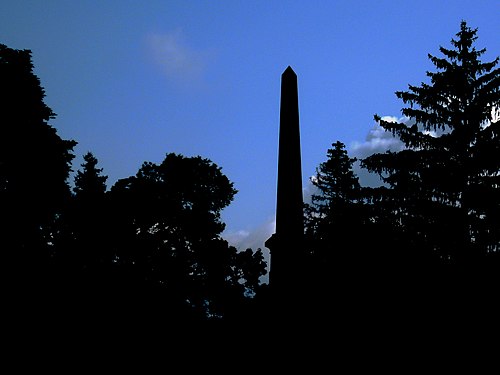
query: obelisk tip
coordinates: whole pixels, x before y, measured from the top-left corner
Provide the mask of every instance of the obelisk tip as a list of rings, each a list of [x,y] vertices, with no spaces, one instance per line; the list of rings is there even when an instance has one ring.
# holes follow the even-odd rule
[[[283,75],[288,74],[286,75],[292,74],[296,76],[296,74],[291,67],[292,66],[288,66],[283,73]]]

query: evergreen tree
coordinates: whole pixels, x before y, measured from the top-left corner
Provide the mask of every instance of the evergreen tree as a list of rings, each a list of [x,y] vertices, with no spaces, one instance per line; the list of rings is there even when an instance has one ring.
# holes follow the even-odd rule
[[[60,222],[63,227],[60,238],[58,255],[62,263],[61,267],[70,269],[78,279],[76,283],[99,283],[99,273],[109,272],[110,254],[108,247],[108,223],[109,215],[106,197],[106,181],[108,177],[102,174],[103,168],[97,168],[98,160],[90,151],[83,156],[84,161],[74,177],[73,197]]]
[[[312,283],[309,289],[315,291],[315,300],[314,304],[318,309],[323,304],[329,305],[334,294],[340,304],[340,295],[358,295],[365,288],[368,277],[368,272],[375,266],[369,256],[374,250],[372,240],[368,233],[369,228],[366,221],[368,211],[363,200],[362,189],[352,167],[357,159],[349,157],[344,144],[337,141],[327,150],[327,160],[321,163],[317,169],[316,176],[310,180],[317,189],[317,193],[312,195],[311,204],[305,204],[305,238],[310,260],[308,265],[309,269],[306,278]]]
[[[495,67],[499,61],[498,57],[490,62],[483,62],[479,59],[486,49],[477,50],[474,46],[477,36],[477,29],[471,29],[463,20],[455,39],[450,40],[454,49],[440,48],[443,57],[428,55],[437,72],[426,72],[431,83],[423,83],[419,86],[409,85],[408,91],[399,91],[395,94],[408,106],[402,109],[402,114],[415,121],[412,126],[384,121],[378,116],[374,117],[386,131],[390,131],[407,146],[403,151],[376,154],[362,160],[362,166],[379,174],[389,188],[377,189],[378,196],[372,195],[372,199],[377,199],[381,210],[392,218],[392,225],[402,233],[406,249],[400,248],[401,253],[411,248],[418,250],[418,258],[427,263],[431,261],[439,263],[470,264],[481,260],[485,255],[496,253],[500,248],[500,187],[498,183],[500,168],[500,123],[492,118],[493,110],[500,105],[500,70]]]
[[[95,197],[103,196],[106,191],[106,181],[108,177],[101,174],[103,170],[102,168],[96,168],[98,161],[92,153],[88,152],[83,156],[84,162],[81,166],[84,169],[77,171],[75,178],[75,186],[73,190],[77,198],[86,200]]]
[[[316,171],[316,176],[311,179],[312,184],[317,188],[318,193],[312,195],[311,204],[306,206],[306,230],[325,246],[329,246],[338,241],[343,236],[347,235],[346,231],[353,223],[355,207],[360,203],[361,189],[358,179],[353,172],[352,167],[357,158],[349,158],[344,143],[337,141],[327,152],[327,160],[321,163]]]

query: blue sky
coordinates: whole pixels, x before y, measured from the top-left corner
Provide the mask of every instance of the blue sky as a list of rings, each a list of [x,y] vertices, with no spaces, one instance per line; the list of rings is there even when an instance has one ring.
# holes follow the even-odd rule
[[[259,247],[271,233],[275,210],[280,81],[281,74],[289,64],[298,75],[303,182],[307,193],[309,179],[333,142],[342,141],[353,156],[366,156],[367,152],[398,145],[374,127],[373,114],[399,117],[402,104],[393,93],[426,80],[425,71],[434,69],[427,57],[428,53],[439,55],[438,46],[450,47],[450,40],[458,32],[461,19],[478,30],[477,46],[488,48],[483,60],[491,61],[500,54],[500,4],[499,0],[337,1],[240,1],[236,0],[200,1],[137,1],[115,0],[46,1],[4,0],[0,3],[0,42],[12,48],[32,50],[35,71],[46,91],[46,102],[58,116],[52,123],[62,138],[76,140],[74,170],[78,169],[86,152],[92,151],[108,176],[108,189],[116,180],[135,174],[144,161],[160,162],[168,151],[190,156],[201,155],[218,164],[239,191],[233,202],[222,214],[227,227],[224,236],[240,247]]]

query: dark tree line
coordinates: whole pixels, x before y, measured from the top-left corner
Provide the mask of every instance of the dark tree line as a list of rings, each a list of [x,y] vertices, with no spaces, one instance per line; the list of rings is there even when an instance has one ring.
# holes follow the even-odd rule
[[[318,189],[305,213],[309,251],[313,260],[312,270],[321,269],[319,281],[330,292],[346,289],[351,297],[361,296],[366,302],[370,297],[375,305],[402,306],[406,303],[435,309],[435,319],[438,319],[440,306],[450,312],[459,300],[463,302],[483,298],[495,305],[498,298],[500,281],[500,123],[493,113],[500,108],[500,69],[496,68],[498,57],[489,63],[479,60],[485,49],[476,50],[477,29],[472,29],[463,21],[450,49],[440,47],[442,57],[428,56],[437,71],[426,73],[431,82],[408,86],[408,91],[397,91],[396,95],[406,106],[401,111],[410,121],[402,123],[389,122],[376,115],[375,119],[385,131],[390,132],[405,145],[403,151],[378,153],[360,160],[361,167],[379,175],[383,183],[381,187],[361,187],[352,169],[355,159],[348,156],[343,143],[337,141],[327,153],[328,160],[320,164],[313,183]]]
[[[0,44],[1,120],[0,157],[0,199],[1,215],[0,222],[2,258],[2,272],[16,285],[29,283],[29,275],[44,267],[49,258],[50,233],[57,217],[70,198],[70,192],[67,182],[71,169],[71,162],[74,156],[72,152],[76,142],[62,139],[58,136],[56,130],[48,123],[56,115],[43,101],[45,94],[38,78],[32,73],[33,67],[29,51],[12,49]]]
[[[218,166],[208,159],[168,153],[160,164],[145,162],[135,176],[118,180],[108,191],[106,183],[107,179],[91,151],[84,155],[84,162],[75,175],[73,189],[69,184],[75,141],[62,139],[48,122],[56,116],[44,102],[45,93],[34,73],[30,50],[15,50],[0,44],[0,72],[2,112],[0,146],[0,229],[2,269],[12,299],[7,305],[16,311],[36,315],[49,311],[55,317],[70,306],[78,315],[82,310],[113,318],[112,324],[133,319],[157,319],[173,325],[180,321],[229,320],[239,318],[241,312],[249,309],[255,295],[262,286],[260,278],[267,272],[262,249],[239,251],[220,237],[225,226],[220,217],[221,210],[229,205],[237,191]]]
[[[174,326],[178,322],[218,321],[263,322],[270,295],[267,286],[259,281],[267,271],[261,249],[238,251],[220,237],[224,227],[220,214],[232,201],[237,191],[218,166],[206,158],[167,153],[162,163],[144,162],[137,174],[117,181],[109,190],[96,157],[88,151],[71,187],[69,180],[76,141],[61,139],[49,122],[56,115],[44,103],[44,91],[34,73],[30,50],[15,50],[0,44],[1,119],[0,156],[0,232],[2,268],[13,301],[27,301],[32,312],[72,304],[100,317],[111,311],[112,322],[156,318]],[[477,30],[462,22],[450,49],[440,47],[441,57],[428,55],[437,72],[426,72],[431,82],[408,86],[408,90],[395,93],[406,106],[401,111],[411,122],[393,123],[374,116],[381,127],[401,140],[405,148],[398,152],[379,153],[360,160],[362,167],[381,176],[382,187],[362,187],[352,168],[357,159],[349,157],[344,144],[336,141],[327,152],[327,160],[319,165],[313,183],[318,190],[304,210],[306,258],[298,278],[303,281],[308,299],[294,301],[294,306],[307,305],[309,319],[321,316],[331,320],[344,307],[348,314],[404,304],[443,306],[450,297],[485,294],[495,301],[500,283],[500,123],[492,113],[500,107],[500,80],[499,59],[485,63],[479,59],[486,50],[475,48]],[[131,314],[140,308],[144,314]]]

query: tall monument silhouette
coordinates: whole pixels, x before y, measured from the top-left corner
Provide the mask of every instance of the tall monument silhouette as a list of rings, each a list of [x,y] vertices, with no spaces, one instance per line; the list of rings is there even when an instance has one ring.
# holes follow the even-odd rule
[[[276,219],[276,232],[264,243],[270,250],[270,262],[269,283],[270,287],[277,291],[282,291],[286,288],[292,288],[300,266],[301,260],[304,231],[303,216],[303,205],[300,136],[299,120],[297,75],[289,65],[281,75],[281,86],[278,163],[277,192]]]

